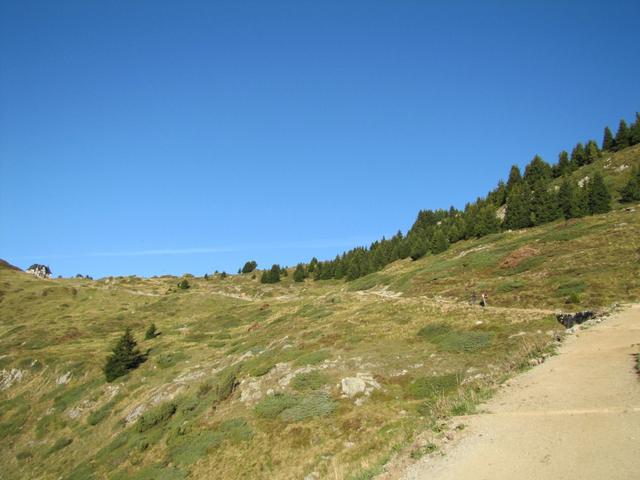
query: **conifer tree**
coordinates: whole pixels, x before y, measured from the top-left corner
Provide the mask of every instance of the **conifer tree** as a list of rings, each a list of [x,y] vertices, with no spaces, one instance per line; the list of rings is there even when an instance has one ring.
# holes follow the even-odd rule
[[[550,179],[552,175],[551,166],[538,155],[535,155],[531,162],[526,166],[523,178],[529,185],[531,187],[536,184],[540,180],[545,181]]]
[[[544,181],[540,180],[533,186],[531,197],[530,209],[531,211],[531,220],[534,225],[540,225],[554,220],[558,218],[560,214],[557,197],[554,191],[550,191]]]
[[[293,278],[295,282],[302,282],[306,279],[306,274],[305,269],[303,264],[298,264],[293,274]]]
[[[585,163],[588,164],[592,163],[598,159],[600,155],[600,151],[599,150],[596,142],[592,140],[589,140],[586,145],[585,150]]]
[[[510,171],[506,187],[506,192],[507,196],[514,186],[519,184],[522,182],[522,178],[520,170],[517,165],[513,165],[510,170]]]
[[[578,185],[575,189],[576,204],[574,217],[577,218],[583,217],[590,214],[589,199],[589,193],[588,182],[581,187]]]
[[[636,113],[636,118],[633,124],[631,125],[630,130],[630,143],[631,145],[635,145],[640,144],[640,113]]]
[[[617,151],[621,150],[630,146],[630,133],[626,121],[622,119],[619,124],[618,130],[616,134],[615,141],[615,150]]]
[[[556,173],[555,177],[561,177],[568,174],[572,171],[571,165],[567,151],[562,151],[559,155],[558,162],[555,169]]]
[[[441,253],[445,251],[449,248],[449,241],[443,230],[439,228],[434,233],[431,242],[432,248],[432,252],[435,254]]]
[[[571,156],[571,162],[574,169],[578,167],[583,166],[586,162],[586,155],[584,147],[582,143],[578,143],[572,151]]]
[[[560,186],[558,193],[558,201],[560,209],[564,218],[568,219],[581,216],[580,214],[577,195],[574,185],[569,178],[565,176]]]
[[[309,273],[313,273],[318,263],[318,259],[315,257],[313,257],[309,263],[307,270]]]
[[[156,327],[154,323],[151,323],[146,332],[145,333],[145,339],[147,340],[155,338],[158,335]]]
[[[241,272],[244,274],[253,272],[257,267],[257,262],[252,260],[251,261],[247,261],[242,268]]]
[[[615,141],[614,140],[613,135],[609,127],[605,127],[604,132],[602,146],[602,150],[610,151],[614,150],[615,145]]]
[[[530,205],[530,191],[527,184],[515,186],[508,196],[506,204],[505,227],[509,229],[514,229],[525,228],[531,226]]]
[[[131,333],[130,328],[127,328],[112,351],[112,354],[108,357],[105,365],[103,369],[107,381],[111,382],[117,378],[124,375],[130,370],[137,368],[144,360],[144,357],[137,348],[137,344]]]
[[[495,207],[489,203],[479,208],[476,216],[475,235],[478,238],[489,234],[498,232],[500,229],[500,221],[497,216]]]
[[[589,213],[593,214],[605,213],[611,210],[611,195],[606,185],[602,176],[599,172],[596,172],[591,180],[588,182],[588,188]]]
[[[630,179],[621,191],[621,202],[631,202],[640,201],[640,167],[636,167],[632,172]]]

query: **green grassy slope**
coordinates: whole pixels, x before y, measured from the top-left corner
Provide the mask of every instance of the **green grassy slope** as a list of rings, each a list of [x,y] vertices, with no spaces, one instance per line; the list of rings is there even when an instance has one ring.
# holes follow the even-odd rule
[[[553,317],[553,311],[600,307],[640,298],[640,207],[636,205],[597,216],[457,243],[444,254],[394,263],[382,271],[349,283],[334,281],[294,283],[290,275],[277,285],[263,285],[249,275],[188,279],[193,288],[178,291],[175,277],[41,280],[19,271],[0,267],[0,427],[2,478],[111,478],[115,479],[232,478],[301,478],[313,471],[323,478],[369,478],[389,453],[405,444],[440,417],[467,412],[497,384],[551,347],[562,330]],[[149,359],[136,370],[108,385],[101,370],[110,348],[128,325]],[[619,167],[640,162],[638,145],[584,168],[574,175],[588,175],[595,167],[603,170],[610,185],[622,185],[629,170]],[[346,377],[361,377],[369,393],[345,399],[339,382]],[[490,308],[468,305],[472,292],[489,292]],[[153,321],[162,334],[153,340],[143,340],[145,329]]]

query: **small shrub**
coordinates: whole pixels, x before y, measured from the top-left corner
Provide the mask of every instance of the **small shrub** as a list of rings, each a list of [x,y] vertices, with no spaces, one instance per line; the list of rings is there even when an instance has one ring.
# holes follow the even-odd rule
[[[22,461],[30,459],[34,456],[33,455],[31,451],[30,451],[25,450],[21,451],[16,454],[16,458],[18,461]]]
[[[299,404],[299,398],[288,394],[278,393],[277,394],[269,396],[260,401],[255,407],[255,412],[258,417],[267,418],[275,418],[285,410]]]
[[[445,323],[437,322],[439,323],[434,323],[427,325],[418,331],[418,335],[425,338],[429,339],[443,335],[450,332],[451,328]]]
[[[47,452],[48,456],[49,455],[65,448],[73,442],[74,441],[70,438],[62,437],[64,438],[59,438],[50,448]]]
[[[239,371],[239,366],[235,366],[231,367],[228,367],[218,374],[217,380],[214,388],[215,396],[215,402],[220,402],[226,400],[234,391],[237,385],[237,375]]]
[[[464,352],[474,352],[485,348],[491,345],[495,336],[494,332],[478,331],[464,331],[460,332],[452,332],[440,338],[438,342],[439,347],[444,351],[461,353]]]
[[[147,330],[145,334],[145,339],[147,340],[154,339],[158,334],[156,327],[154,323],[151,323]]]
[[[408,389],[410,395],[415,398],[430,398],[440,394],[445,394],[453,390],[457,387],[459,382],[457,374],[446,374],[446,375],[423,377],[418,378],[409,384]]]
[[[283,411],[279,416],[284,422],[296,422],[315,417],[320,417],[329,415],[335,411],[336,405],[328,394],[317,392],[305,397],[304,397],[295,405]]]
[[[292,388],[299,391],[303,391],[316,390],[328,383],[328,377],[320,372],[316,371],[305,373],[301,373],[297,375],[292,379],[291,384]]]
[[[465,352],[474,352],[490,346],[493,342],[495,333],[490,331],[461,331],[455,330],[443,323],[435,323],[423,327],[417,334],[426,339],[437,346],[443,351],[454,352],[458,353]]]
[[[154,427],[165,423],[173,416],[177,409],[177,404],[169,402],[159,406],[152,410],[142,415],[137,422],[137,432],[142,433]]]
[[[320,363],[329,357],[329,353],[324,350],[320,350],[305,354],[297,358],[294,364],[298,366],[312,365]]]
[[[90,413],[87,419],[87,424],[94,426],[98,424],[108,417],[112,409],[116,402],[115,400],[111,400],[104,405],[98,409]]]
[[[190,285],[187,279],[185,278],[186,279],[182,279],[179,283],[178,281],[177,287],[182,290],[185,290],[190,288]]]

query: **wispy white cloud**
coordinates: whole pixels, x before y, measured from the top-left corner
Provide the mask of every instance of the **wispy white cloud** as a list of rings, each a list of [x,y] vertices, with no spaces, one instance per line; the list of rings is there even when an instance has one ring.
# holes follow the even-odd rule
[[[125,257],[158,256],[185,255],[242,252],[267,249],[280,250],[286,249],[329,248],[343,247],[348,248],[367,244],[372,240],[361,238],[335,239],[324,239],[304,240],[292,242],[238,245],[234,247],[222,246],[179,248],[163,248],[143,250],[121,251],[84,252],[72,253],[54,253],[46,255],[41,254],[35,255],[22,255],[14,258],[31,259],[54,259],[77,258],[108,257]]]

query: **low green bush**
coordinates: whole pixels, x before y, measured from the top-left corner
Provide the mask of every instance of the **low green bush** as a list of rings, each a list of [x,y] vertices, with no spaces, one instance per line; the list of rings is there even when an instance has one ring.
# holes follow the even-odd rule
[[[173,416],[177,409],[177,405],[172,402],[167,402],[149,411],[141,416],[138,420],[136,429],[140,434],[158,425],[161,425],[165,423]]]
[[[446,374],[446,375],[422,377],[416,379],[408,385],[408,391],[411,396],[415,398],[427,398],[434,397],[441,394],[445,394],[455,389],[459,383],[459,379],[457,374]]]
[[[327,376],[321,372],[315,371],[305,373],[301,373],[297,375],[292,379],[291,384],[292,388],[299,391],[303,391],[316,390],[327,384],[329,380]]]
[[[285,393],[279,393],[274,395],[268,396],[259,402],[255,407],[254,411],[258,417],[267,418],[275,418],[285,410],[299,404],[299,398]]]
[[[62,437],[57,440],[50,448],[47,452],[48,456],[49,455],[65,448],[73,442],[73,439],[65,437]]]
[[[320,363],[329,357],[329,353],[325,350],[319,350],[317,351],[308,353],[302,355],[295,360],[294,365],[299,366],[312,365]]]
[[[282,411],[279,417],[286,422],[296,422],[315,417],[320,417],[329,415],[335,411],[336,407],[335,401],[326,393],[316,392],[301,398],[299,402],[295,405]]]

